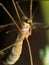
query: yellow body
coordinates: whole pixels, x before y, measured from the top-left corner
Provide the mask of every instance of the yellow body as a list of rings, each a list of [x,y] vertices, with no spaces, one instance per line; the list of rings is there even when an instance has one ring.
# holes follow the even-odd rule
[[[15,42],[15,44],[12,49],[11,53],[7,59],[6,58],[6,62],[4,62],[4,65],[13,64],[19,59],[21,54],[22,50],[23,39],[22,36],[21,38],[19,34]]]

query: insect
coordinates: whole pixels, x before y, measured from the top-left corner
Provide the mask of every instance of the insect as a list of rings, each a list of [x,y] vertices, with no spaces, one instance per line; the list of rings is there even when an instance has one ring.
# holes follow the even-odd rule
[[[27,17],[22,10],[19,5],[17,1],[16,4],[14,0],[12,0],[12,2],[13,4],[17,15],[21,25],[21,29],[16,23],[16,22],[12,16],[2,3],[0,3],[1,8],[2,7],[12,20],[13,22],[13,23],[6,25],[0,26],[0,28],[5,27],[10,25],[14,25],[18,28],[19,32],[19,33],[16,40],[14,44],[10,45],[11,46],[4,48],[6,49],[0,50],[0,54],[4,54],[4,51],[12,47],[12,48],[11,52],[6,60],[7,61],[2,62],[5,64],[3,65],[9,65],[7,64],[11,65],[10,64],[12,65],[16,63],[20,57],[20,56],[22,52],[22,50],[23,40],[26,39],[28,45],[30,57],[31,65],[33,65],[33,61],[32,57],[31,48],[29,43],[28,38],[31,34],[32,32],[32,25],[33,27],[32,18],[32,0],[30,0],[30,18]],[[18,10],[19,8],[19,10],[23,16],[22,16],[21,20],[18,12]],[[16,5],[17,3],[17,7]],[[17,8],[18,6],[18,9]],[[42,26],[41,25],[41,27],[42,27]]]
[[[0,51],[1,54],[6,50],[9,48],[12,47],[11,53],[9,54],[9,57],[6,59],[6,61],[3,62],[4,63],[4,65],[8,65],[9,64],[10,65],[10,64],[15,64],[20,57],[22,51],[22,44],[23,44],[23,40],[26,39],[28,45],[28,48],[29,48],[30,60],[31,61],[31,65],[33,65],[32,53],[31,53],[31,47],[30,47],[29,41],[28,41],[28,37],[31,35],[31,32],[32,32],[32,0],[30,0],[30,18],[27,17],[22,10],[19,5],[18,2],[15,3],[15,1],[14,0],[12,0],[12,3],[13,3],[15,10],[18,17],[18,18],[21,24],[21,28],[16,24],[16,22],[10,13],[9,12],[1,2],[0,5],[5,11],[9,16],[12,19],[13,23],[11,25],[13,25],[13,23],[16,25],[17,28],[18,28],[19,32],[17,39],[16,39],[15,43],[12,45]],[[18,9],[19,9],[23,16],[21,20],[18,12]],[[6,27],[6,25],[2,27]],[[18,5],[16,6],[16,4]],[[17,9],[17,7],[19,8]],[[7,26],[8,26],[8,25]],[[12,46],[13,46],[13,47]]]

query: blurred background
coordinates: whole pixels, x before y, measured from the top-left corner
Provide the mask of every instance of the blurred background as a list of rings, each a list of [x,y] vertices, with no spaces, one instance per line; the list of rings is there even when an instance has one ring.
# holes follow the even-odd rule
[[[42,65],[42,60],[41,62],[39,53],[40,49],[43,49],[47,43],[47,41],[46,30],[40,29],[35,28],[35,29],[32,30],[32,34],[29,38],[29,40],[31,47],[33,59],[34,65]],[[0,50],[1,50],[10,45],[14,43],[17,37],[18,33],[18,31],[15,25],[10,25],[12,26],[8,26],[4,28],[0,28]],[[32,7],[33,12],[32,12],[33,14],[35,10],[36,10],[36,11],[33,17],[33,23],[35,22],[38,23],[36,22],[41,23],[45,23],[44,18],[43,20],[43,16],[42,12],[43,14],[42,10],[41,3],[40,1],[33,1],[33,9]],[[30,62],[28,49],[25,39],[24,41],[22,53],[20,59],[13,65],[30,65]],[[16,21],[16,22],[19,26],[19,21],[17,17],[16,13],[14,9],[14,7],[11,0],[1,0],[1,2],[7,9],[11,14]],[[7,24],[12,23],[12,21],[5,11],[4,11],[2,7],[0,5],[0,26],[3,25]],[[29,6],[30,8],[30,1],[29,0],[25,1],[26,0],[19,0],[21,1],[18,0],[20,6],[28,18],[30,14]],[[16,29],[16,31],[14,31],[7,33],[7,31],[9,31],[13,30]],[[9,55],[9,51],[12,49],[8,49],[10,50],[5,51],[5,54],[7,52]],[[1,58],[0,61],[1,65],[3,65]],[[22,17],[21,13],[19,11],[20,16]],[[16,0],[15,1],[16,3]],[[36,9],[37,8],[37,11]]]

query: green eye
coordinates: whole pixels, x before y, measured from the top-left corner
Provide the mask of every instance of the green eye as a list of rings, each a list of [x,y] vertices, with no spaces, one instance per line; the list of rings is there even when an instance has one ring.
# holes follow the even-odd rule
[[[26,19],[25,22],[28,23],[33,22],[29,19]]]
[[[28,19],[26,19],[25,22],[28,23]]]

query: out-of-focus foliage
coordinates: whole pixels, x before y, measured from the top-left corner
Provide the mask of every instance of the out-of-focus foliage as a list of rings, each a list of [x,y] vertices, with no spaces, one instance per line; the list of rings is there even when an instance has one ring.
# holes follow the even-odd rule
[[[47,46],[45,48],[40,50],[39,54],[41,61],[42,59],[43,65],[49,65],[49,45],[45,45]]]
[[[48,24],[49,24],[49,1],[40,1],[40,5],[43,17],[45,23]],[[46,33],[47,39],[47,43],[49,43],[49,30],[47,30]]]
[[[40,5],[43,17],[44,21],[44,23],[49,24],[49,1],[40,1]],[[39,55],[40,53],[40,58],[42,61],[43,65],[49,65],[49,45],[46,45],[47,46],[43,49],[41,49]],[[49,44],[49,30],[47,30],[46,33],[47,43]]]

